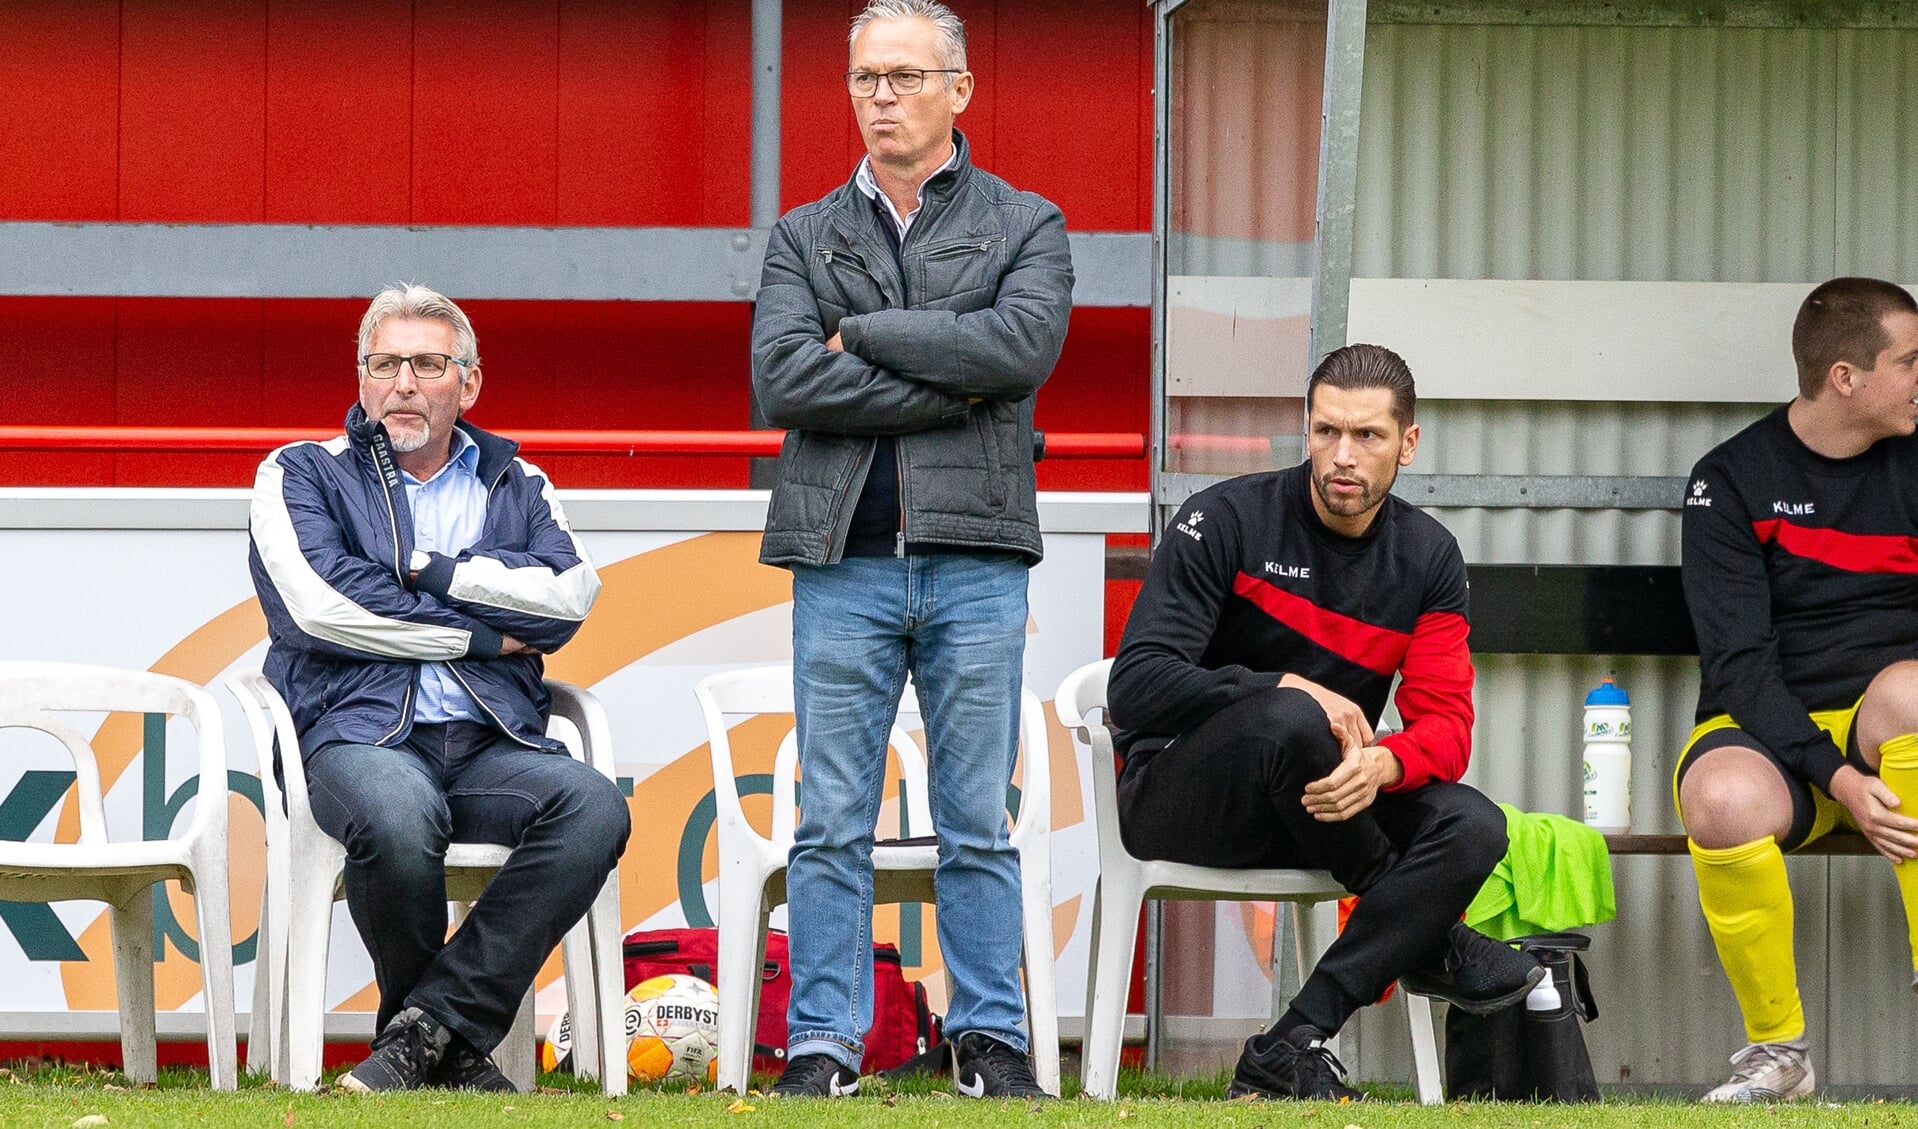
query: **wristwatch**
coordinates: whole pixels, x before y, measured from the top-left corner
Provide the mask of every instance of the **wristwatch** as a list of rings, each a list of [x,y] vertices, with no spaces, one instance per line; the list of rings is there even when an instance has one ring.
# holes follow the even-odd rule
[[[416,549],[411,552],[409,560],[409,569],[412,573],[416,574],[426,569],[431,563],[431,555],[424,550]]]

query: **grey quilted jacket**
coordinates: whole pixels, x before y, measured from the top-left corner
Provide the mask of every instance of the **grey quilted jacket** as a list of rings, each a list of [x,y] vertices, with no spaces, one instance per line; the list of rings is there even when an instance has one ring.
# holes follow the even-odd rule
[[[751,377],[766,422],[787,430],[759,558],[770,565],[827,564],[842,558],[854,508],[874,457],[875,435],[896,435],[903,541],[965,546],[983,552],[1016,552],[1036,562],[1042,554],[1036,508],[1032,422],[1034,394],[1053,370],[1067,331],[1073,276],[1063,216],[1055,204],[973,167],[964,136],[955,131],[958,165],[931,178],[901,249],[904,278],[871,203],[852,182],[781,217],[771,234],[754,311]],[[830,352],[823,343],[837,332],[846,352]]]

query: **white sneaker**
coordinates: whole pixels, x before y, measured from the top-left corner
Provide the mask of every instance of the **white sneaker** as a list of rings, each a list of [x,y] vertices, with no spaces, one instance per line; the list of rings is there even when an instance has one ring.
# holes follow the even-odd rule
[[[1815,1076],[1809,1060],[1807,1039],[1802,1037],[1790,1042],[1748,1044],[1730,1058],[1735,1070],[1728,1081],[1707,1093],[1702,1101],[1717,1103],[1786,1101],[1809,1095],[1815,1087]]]

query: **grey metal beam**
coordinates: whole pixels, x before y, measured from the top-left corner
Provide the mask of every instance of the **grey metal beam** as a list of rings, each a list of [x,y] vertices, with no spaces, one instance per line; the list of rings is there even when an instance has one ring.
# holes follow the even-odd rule
[[[780,214],[782,4],[781,0],[752,0],[751,46],[752,64],[751,97],[751,180],[750,219],[754,228],[769,229]]]
[[[0,222],[0,295],[255,298],[364,297],[395,280],[418,280],[462,299],[748,301],[756,290],[767,234],[758,228],[629,228],[80,223]],[[1147,306],[1151,295],[1151,238],[1143,233],[1073,233],[1070,238],[1077,278],[1074,303],[1087,306]]]
[[[1402,474],[1397,480],[1392,493],[1423,507],[1527,509],[1556,509],[1680,510],[1687,478],[1682,477],[1646,476]]]
[[[1687,478],[1663,476],[1495,475],[1404,473],[1397,477],[1392,493],[1424,508],[1680,510]],[[1230,476],[1184,473],[1159,475],[1153,500],[1162,508],[1177,508],[1194,494]]]
[[[1360,114],[1366,28],[1366,0],[1329,0],[1315,242],[1317,266],[1314,276],[1310,363],[1315,366],[1324,355],[1346,343],[1355,225]]]

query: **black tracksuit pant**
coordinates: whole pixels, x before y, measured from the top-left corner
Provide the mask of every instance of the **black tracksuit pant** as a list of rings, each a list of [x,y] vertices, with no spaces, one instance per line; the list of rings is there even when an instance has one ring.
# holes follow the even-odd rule
[[[1488,798],[1463,783],[1432,783],[1405,793],[1381,793],[1370,807],[1344,822],[1319,822],[1301,804],[1304,787],[1335,769],[1342,753],[1321,707],[1304,691],[1276,688],[1223,709],[1161,750],[1132,752],[1118,784],[1121,825],[1126,847],[1138,857],[1225,868],[1310,868],[1327,870],[1360,899],[1343,932],[1330,946],[1290,1006],[1295,1016],[1328,1033],[1336,1032],[1357,1009],[1375,1001],[1401,973],[1440,958],[1448,932],[1507,849],[1504,815]]]

